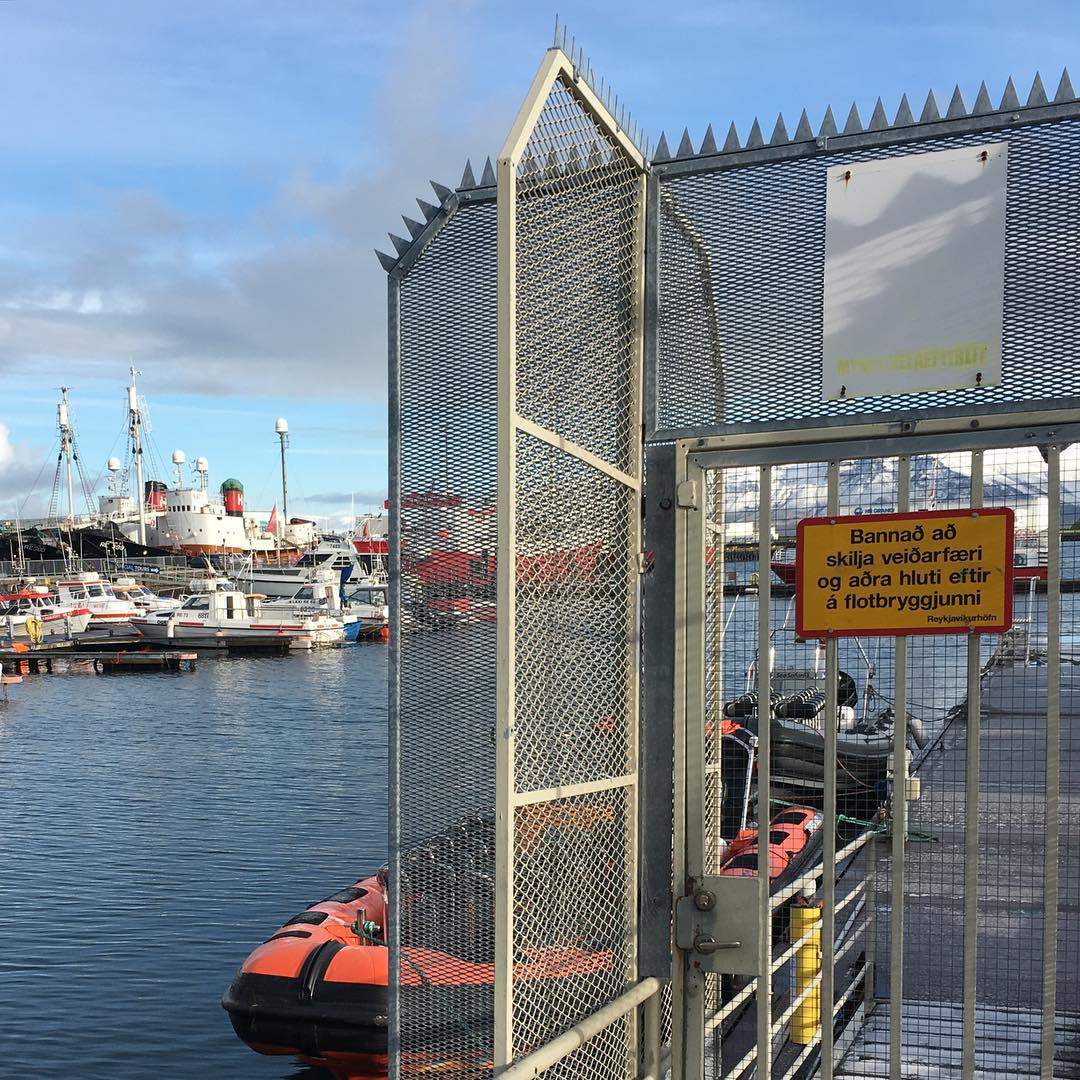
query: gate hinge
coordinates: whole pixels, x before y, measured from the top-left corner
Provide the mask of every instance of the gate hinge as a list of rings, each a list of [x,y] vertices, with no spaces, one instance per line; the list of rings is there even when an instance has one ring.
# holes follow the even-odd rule
[[[699,510],[698,483],[694,480],[685,480],[678,485],[677,492],[677,506],[682,509]]]

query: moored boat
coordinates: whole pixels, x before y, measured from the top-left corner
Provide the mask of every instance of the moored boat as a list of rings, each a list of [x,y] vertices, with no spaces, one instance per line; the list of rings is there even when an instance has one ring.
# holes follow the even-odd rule
[[[88,607],[64,603],[45,586],[28,585],[15,592],[0,596],[0,631],[10,640],[44,640],[66,639],[83,633],[90,623],[91,613]]]
[[[150,612],[131,618],[132,627],[149,642],[156,644],[178,643],[207,648],[260,648],[285,650],[308,649],[318,646],[338,644],[345,639],[345,629],[341,618],[330,615],[271,610],[264,612],[262,606],[263,597],[231,589],[218,588],[188,596],[178,609]]]
[[[90,628],[111,627],[126,629],[134,616],[139,614],[139,608],[130,601],[119,597],[114,593],[111,583],[100,575],[92,572],[75,574],[70,579],[57,581],[56,588],[60,603],[83,606],[91,612]]]

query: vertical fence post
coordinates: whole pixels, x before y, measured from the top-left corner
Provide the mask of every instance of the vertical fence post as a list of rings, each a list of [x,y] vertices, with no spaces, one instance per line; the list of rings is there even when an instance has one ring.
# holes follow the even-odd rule
[[[835,995],[834,977],[836,878],[836,836],[838,700],[838,663],[837,640],[831,636],[825,642],[824,780],[823,803],[823,906],[821,940],[822,960],[821,973],[821,1080],[833,1080],[834,1026],[833,1002]],[[839,512],[839,461],[833,460],[827,464],[827,515],[834,516]]]
[[[771,555],[771,466],[762,466],[759,470],[759,528],[758,661],[758,807],[757,811],[759,834],[767,837],[771,803],[771,584],[769,570]],[[759,927],[759,952],[757,968],[757,1080],[771,1080],[772,1026],[772,980],[771,971],[772,945],[769,879],[769,844],[758,843]]]
[[[394,914],[388,921],[389,973],[389,1020],[388,1043],[389,1080],[400,1078],[400,952],[401,946],[400,891],[401,819],[400,767],[401,743],[400,699],[401,617],[401,557],[400,482],[401,455],[400,278],[392,272],[388,278],[388,333],[389,495],[390,511],[388,560],[390,621],[389,625],[388,732],[388,795],[389,809],[388,832],[388,910]]]
[[[704,794],[704,683],[705,582],[704,578],[705,528],[704,474],[700,468],[692,467],[683,472],[685,489],[695,491],[694,506],[684,505],[680,510],[679,522],[685,541],[683,624],[684,628],[683,709],[683,798],[684,876],[676,891],[684,896],[692,883],[699,882],[705,871]],[[698,1080],[704,1075],[705,1011],[705,978],[701,971],[688,963],[683,965],[683,1041],[684,1080]]]
[[[498,262],[497,394],[498,400],[497,469],[498,476],[496,722],[495,919],[494,1066],[497,1073],[513,1061],[513,971],[514,847],[515,738],[514,725],[516,697],[516,448],[517,432],[516,399],[516,161],[507,153],[499,157],[497,168]]]
[[[1054,1047],[1056,1016],[1057,968],[1057,932],[1059,889],[1059,828],[1060,742],[1061,522],[1060,447],[1053,445],[1046,450],[1048,499],[1047,616],[1047,700],[1045,768],[1045,836],[1043,965],[1041,1052],[1041,1080],[1052,1080],[1054,1069]]]
[[[967,711],[966,734],[964,869],[963,968],[962,1037],[961,1071],[963,1080],[974,1080],[976,1049],[976,989],[978,922],[978,891],[981,705],[981,635],[972,632],[967,643]],[[971,455],[970,480],[970,505],[974,511],[983,506],[983,451],[973,451]]]
[[[889,1072],[890,1080],[905,1080],[901,1070],[902,1041],[904,924],[904,868],[907,819],[907,638],[899,635],[895,641],[895,662],[892,812],[892,850],[890,973],[890,1037]],[[898,513],[908,512],[910,505],[910,457],[902,454],[898,459],[897,488]]]

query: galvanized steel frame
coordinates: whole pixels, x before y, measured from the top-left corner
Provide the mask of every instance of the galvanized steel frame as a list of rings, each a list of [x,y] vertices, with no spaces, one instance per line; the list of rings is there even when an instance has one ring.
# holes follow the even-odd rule
[[[647,460],[668,463],[650,472],[645,505],[652,507],[650,521],[664,522],[662,502],[671,498],[668,470],[673,465],[680,498],[674,520],[674,581],[647,597],[646,625],[676,632],[668,656],[673,660],[674,686],[647,686],[645,731],[670,709],[674,716],[674,836],[675,898],[693,895],[695,881],[703,872],[705,847],[701,812],[704,783],[703,721],[704,653],[704,504],[696,500],[709,470],[759,468],[759,538],[758,653],[769,655],[770,476],[774,465],[827,462],[827,509],[837,511],[840,461],[895,456],[898,461],[898,510],[910,507],[910,464],[912,455],[960,450],[971,454],[970,506],[983,505],[983,452],[1024,445],[1043,448],[1048,466],[1048,611],[1043,964],[1041,1077],[1053,1078],[1060,836],[1060,629],[1061,448],[1080,441],[1080,412],[1070,407],[1047,410],[1010,408],[1006,412],[959,416],[936,414],[923,421],[867,421],[774,432],[759,430],[706,434],[647,446]],[[967,667],[969,725],[965,755],[965,792],[962,1050],[962,1080],[976,1077],[976,1005],[979,731],[981,676],[978,636],[969,641]],[[908,789],[906,729],[895,727],[890,893],[890,1078],[902,1080],[904,873]],[[689,954],[674,950],[672,972],[674,999],[672,1062],[673,1080],[700,1080],[705,1074],[704,1035],[732,1010],[731,1003],[714,1018],[706,1018],[702,977]],[[821,1063],[818,1075],[827,1080],[852,1040],[835,1041],[834,1018],[852,990],[832,1007],[836,899],[834,874],[822,876],[823,914]],[[872,892],[877,843],[867,844],[864,933],[867,944],[859,1018],[874,1007],[873,911]],[[833,814],[832,830],[827,816],[822,866],[834,868],[853,845],[838,854],[835,841],[836,733],[826,728],[825,808]],[[736,1077],[756,1057],[758,1078],[769,1080],[776,1023],[770,1007],[758,1010],[757,1046],[729,1074]],[[906,716],[907,638],[896,638],[895,711]],[[826,642],[827,708],[836,704],[836,640]],[[758,974],[778,970],[764,934]],[[758,667],[758,700],[769,700],[768,664]],[[769,762],[769,724],[760,725],[759,761]],[[759,766],[759,800],[769,800],[770,769]],[[656,951],[663,927],[652,925],[647,953]],[[761,920],[771,912],[767,887],[761,888]],[[767,862],[760,858],[759,881],[767,877]],[[655,836],[647,847],[658,853],[661,840]],[[654,539],[663,541],[669,530],[660,526]]]
[[[496,1073],[534,1075],[570,1054],[583,1041],[571,1032],[514,1064],[514,946],[515,810],[519,807],[597,791],[627,789],[630,868],[629,919],[636,920],[639,776],[637,671],[632,672],[630,773],[625,776],[528,792],[517,792],[515,762],[516,684],[517,436],[522,432],[564,452],[632,492],[642,492],[643,454],[636,454],[634,475],[618,468],[583,447],[519,414],[517,406],[517,169],[553,86],[560,80],[606,136],[638,170],[640,188],[637,236],[644,237],[646,159],[576,62],[557,46],[548,49],[499,155],[496,168],[498,220],[498,604],[496,680],[497,711],[495,977],[494,1066]],[[653,979],[640,982],[624,996],[626,1007],[614,1002],[576,1028],[588,1039],[649,999],[660,985]],[[640,424],[644,359],[642,339],[645,258],[639,254],[637,293],[636,357],[631,404]],[[629,532],[628,565],[636,566],[641,554],[641,523],[638,517]],[[636,978],[636,942],[632,943],[631,974]]]

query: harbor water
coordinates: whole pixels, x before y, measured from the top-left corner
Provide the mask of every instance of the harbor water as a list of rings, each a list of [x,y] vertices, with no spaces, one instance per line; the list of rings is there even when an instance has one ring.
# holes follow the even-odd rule
[[[386,858],[386,649],[379,644],[270,658],[201,656],[196,672],[96,676],[89,664],[59,674],[28,676],[0,709],[0,1044],[0,1077],[101,1080],[322,1078],[291,1059],[257,1056],[237,1039],[219,1000],[246,954],[291,915],[380,865]]]
[[[0,711],[0,1016],[0,1077],[131,1079],[150,1076],[314,1080],[324,1075],[291,1059],[257,1056],[237,1039],[218,1001],[245,955],[291,915],[381,864],[386,858],[386,649],[364,645],[274,658],[201,656],[196,672],[96,676],[90,664],[62,673],[27,677]],[[964,693],[966,640],[956,635],[910,640],[909,705],[934,737]],[[723,677],[725,697],[741,692],[756,643],[756,595],[739,596],[730,615]],[[873,711],[880,711],[893,697],[892,639],[863,642],[875,670]],[[1045,596],[1017,595],[1015,617],[1045,629]],[[863,690],[864,659],[852,641],[841,646],[841,663]],[[773,600],[773,626],[794,622],[789,599]],[[1074,626],[1074,595],[1063,597],[1063,624]],[[482,624],[443,632],[491,634]],[[448,733],[433,728],[432,739],[445,742]]]

